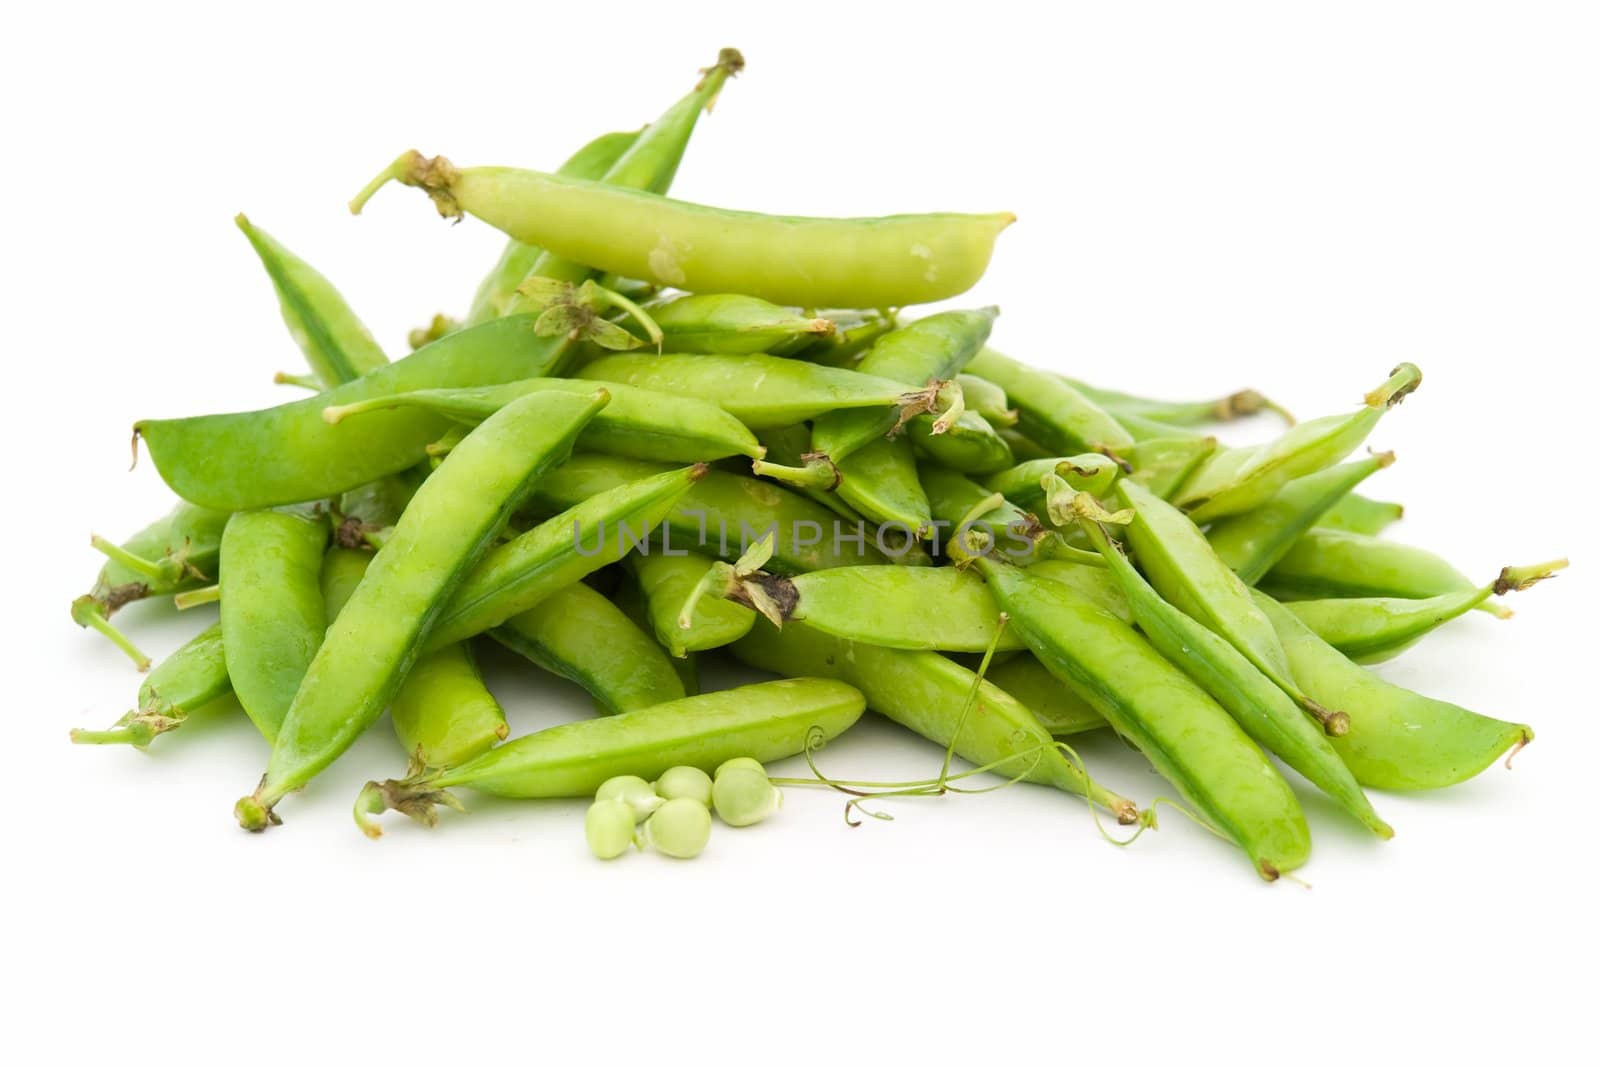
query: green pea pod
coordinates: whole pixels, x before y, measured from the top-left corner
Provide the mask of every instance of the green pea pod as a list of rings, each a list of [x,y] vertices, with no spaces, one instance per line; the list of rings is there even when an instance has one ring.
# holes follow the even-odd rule
[[[1114,416],[1119,424],[1125,429],[1135,442],[1142,442],[1180,438],[1202,439],[1207,436],[1191,429],[1128,412],[1120,412]]]
[[[1002,663],[992,666],[988,674],[988,680],[1031,710],[1041,725],[1054,737],[1067,737],[1107,727],[1107,722],[1090,704],[1058,680],[1031,654],[1014,656]]]
[[[357,824],[372,837],[382,832],[370,818],[391,807],[430,825],[435,821],[434,807],[441,802],[459,806],[445,790],[462,786],[497,796],[516,798],[589,798],[608,778],[632,774],[652,781],[674,766],[694,766],[709,772],[730,758],[749,757],[764,763],[800,754],[817,741],[831,740],[855,723],[865,708],[860,692],[835,680],[808,678],[768,682],[689,697],[632,712],[562,725],[512,740],[457,768],[396,782],[368,783],[358,798],[355,811]]]
[[[944,433],[933,434],[934,417],[926,414],[916,416],[908,423],[906,436],[911,440],[918,453],[951,470],[976,476],[994,473],[1013,465],[1017,459],[1006,439],[980,414],[974,411],[965,411]]]
[[[640,630],[651,631],[655,628],[650,605],[637,580],[630,574],[626,574],[612,593],[612,601]],[[699,663],[698,654],[691,652],[670,656],[670,662],[679,677],[686,694],[694,695],[700,692]],[[668,647],[658,634],[658,640],[664,647]],[[710,561],[705,560],[705,566],[709,567]]]
[[[735,293],[721,294],[689,294],[648,306],[649,315],[665,338],[665,347],[672,352],[723,355],[766,354],[804,339],[808,341],[826,337],[834,332],[834,324],[826,318],[805,315],[758,298]],[[645,339],[643,331],[634,326],[640,339]]]
[[[915,454],[909,442],[903,438],[875,440],[857,449],[837,464],[839,480],[835,490],[856,512],[879,525],[880,531],[886,527],[898,527],[908,543],[922,538],[931,530],[932,518],[926,496],[918,478]]]
[[[1486,717],[1449,703],[1428,698],[1383,681],[1377,675],[1357,665],[1316,636],[1289,611],[1258,591],[1254,599],[1275,627],[1298,681],[1321,700],[1350,709],[1354,720],[1349,735],[1333,738],[1334,747],[1360,783],[1369,788],[1409,791],[1440,788],[1469,780],[1510,750],[1519,749],[1534,738],[1531,727]]]
[[[1249,512],[1225,518],[1211,525],[1206,536],[1216,553],[1248,585],[1255,585],[1293,546],[1300,536],[1312,528],[1325,511],[1368,477],[1394,463],[1394,453],[1386,452],[1292,480],[1264,505]]]
[[[975,310],[942,312],[920,319],[881,338],[861,359],[855,368],[858,372],[891,381],[913,390],[953,378],[973,357],[987,339],[999,310],[993,306]],[[862,410],[840,410],[819,414],[813,427],[813,449],[837,463],[894,430],[898,420],[893,410],[866,409]]]
[[[1189,478],[1216,452],[1218,445],[1216,438],[1193,436],[1143,437],[1120,455],[1133,469],[1129,478],[1164,500],[1169,500],[1180,491]]]
[[[776,626],[802,620],[811,630],[862,644],[913,651],[982,652],[990,648],[1003,652],[1027,648],[1019,636],[997,626],[998,610],[982,579],[965,569],[950,567],[908,568],[884,565],[845,567],[787,577],[715,564],[705,579],[713,594],[760,611]],[[1065,584],[1090,601],[1121,618],[1128,617],[1128,605],[1103,568],[1042,559],[1033,565],[1039,576]]]
[[[1422,548],[1353,533],[1317,528],[1304,533],[1259,583],[1262,590],[1279,600],[1368,597],[1430,598],[1448,593],[1470,593],[1478,587],[1465,575],[1442,558]],[[1478,609],[1506,618],[1510,612],[1490,600],[1477,605]]]
[[[1374,536],[1378,535],[1403,516],[1404,508],[1402,504],[1374,500],[1355,493],[1349,493],[1325,513],[1317,523],[1318,527]]]
[[[275,819],[274,804],[289,792],[302,787],[343,752],[388,706],[448,599],[535,482],[550,467],[565,457],[585,424],[608,399],[603,391],[590,398],[554,393],[533,394],[510,405],[475,429],[422,486],[328,633],[288,711],[265,775],[255,793],[240,800],[234,811],[242,827],[262,831]]]
[[[1020,411],[1019,429],[1058,455],[1107,450],[1117,453],[1133,444],[1135,440],[1112,415],[1056,375],[1029,367],[986,347],[967,365],[970,372],[988,379],[1001,387]]]
[[[1326,642],[1357,663],[1372,664],[1393,658],[1439,627],[1487,601],[1489,597],[1524,589],[1566,567],[1565,559],[1527,567],[1506,567],[1495,580],[1475,590],[1420,599],[1386,597],[1315,600],[1287,603],[1283,606]]]
[[[1022,462],[1039,459],[1052,458],[1050,451],[1026,435],[1017,427],[998,427],[996,433],[1010,450],[1017,461]],[[953,470],[959,470],[959,468],[946,464]]]
[[[332,624],[363,579],[373,557],[371,552],[336,545],[327,552],[323,559],[320,577],[320,586],[324,609],[324,620],[326,625]]]
[[[631,550],[649,541],[651,534],[695,483],[707,475],[704,465],[649,473],[639,478],[624,480],[580,498],[569,508],[516,537],[490,550],[468,575],[443,610],[426,647],[431,649],[484,633],[533,608],[546,597],[623,558]]]
[[[1140,487],[1125,481],[1118,484],[1117,495],[1133,513],[1126,533],[1139,565],[1163,599],[1231,644],[1255,667],[1321,723],[1330,734],[1348,729],[1348,715],[1322,707],[1296,684],[1272,624],[1252,601],[1249,589],[1215,553],[1197,526],[1184,513]]]
[[[1207,692],[1258,745],[1275,755],[1334,800],[1357,820],[1384,840],[1393,837],[1393,829],[1380,818],[1324,733],[1309,721],[1289,697],[1228,642],[1164,600],[1111,541],[1095,516],[1101,509],[1088,497],[1079,503],[1080,521],[1129,603],[1139,629],[1157,650]]]
[[[388,358],[334,286],[321,274],[240,214],[234,220],[256,251],[277,293],[284,322],[320,383],[327,388],[351,381],[389,363]]]
[[[204,586],[215,575],[223,530],[229,515],[181,501],[166,514],[119,545],[93,536],[90,545],[107,557],[90,592],[72,601],[71,618],[81,626],[101,633],[129,657],[141,671],[148,669],[151,661],[108,620],[125,604],[150,597],[168,595]]]
[[[1302,865],[1309,856],[1310,839],[1305,817],[1288,785],[1235,721],[1198,686],[1134,631],[1057,583],[1031,576],[1029,571],[987,556],[975,560],[997,601],[1040,662],[1108,720],[1119,734],[1134,744],[1215,830],[1244,850],[1261,876],[1269,881]]]
[[[1011,406],[1007,394],[999,385],[976,375],[961,373],[956,376],[957,384],[961,386],[966,406],[971,410],[984,417],[993,427],[1013,427],[1019,419],[1019,412]]]
[[[200,633],[149,672],[139,689],[137,706],[106,730],[73,729],[70,734],[72,742],[83,744],[130,744],[142,749],[148,746],[154,737],[182,725],[190,714],[227,696],[232,690],[225,660],[221,626],[219,622]]]
[[[819,316],[833,323],[835,329],[826,336],[798,337],[771,350],[770,355],[802,358],[808,361],[834,367],[853,368],[859,360],[879,339],[899,327],[893,312],[850,309],[817,311]]]
[[[977,282],[987,267],[997,236],[1016,218],[1008,213],[903,215],[872,219],[796,218],[721,209],[664,198],[647,192],[508,167],[457,168],[446,159],[410,151],[398,157],[350,202],[356,214],[376,190],[391,180],[423,189],[447,219],[469,213],[516,239],[602,270],[692,292],[742,292],[785,305],[873,308],[929,303],[960,295]]]
[[[1043,559],[1069,560],[1096,566],[1102,565],[1098,554],[1067,543],[1058,533],[1043,526],[1036,517],[965,477],[933,464],[919,465],[919,473],[937,524],[935,534],[948,533],[950,539],[964,532],[981,532],[993,541],[992,550],[1022,565]]]
[[[788,426],[838,409],[875,408],[889,412],[892,421],[897,410],[920,399],[921,394],[912,397],[900,383],[855,372],[770,356],[737,356],[622,354],[605,356],[582,367],[578,376],[593,381],[615,382],[673,395],[710,399],[753,430]]]
[[[1216,399],[1196,401],[1165,401],[1097,387],[1069,377],[1065,381],[1080,392],[1119,418],[1131,415],[1176,426],[1193,426],[1216,422],[1229,422],[1265,411],[1272,411],[1293,426],[1295,420],[1286,410],[1254,389],[1241,390]]]
[[[998,492],[1016,506],[1037,514],[1045,509],[1046,497],[1043,481],[1048,474],[1064,480],[1074,491],[1085,491],[1097,496],[1106,493],[1121,472],[1114,460],[1094,452],[1079,456],[1036,459],[1023,462],[983,479],[984,486],[992,492]]]
[[[1174,502],[1188,511],[1197,523],[1207,523],[1226,516],[1240,514],[1266,503],[1290,481],[1317,472],[1341,461],[1364,442],[1388,410],[1402,402],[1422,381],[1421,371],[1411,363],[1399,365],[1384,384],[1366,396],[1365,406],[1354,414],[1320,418],[1298,424],[1270,443],[1248,448],[1223,450],[1212,457],[1186,484]]]
[[[719,572],[709,580],[721,597],[760,610],[776,626],[802,621],[818,633],[883,648],[980,653],[992,646],[1001,651],[1026,647],[1016,635],[996,628],[999,612],[981,579],[966,570],[951,567],[909,568],[888,565],[844,567],[786,577],[758,572],[737,574],[725,564],[718,564]]]
[[[683,495],[662,521],[668,546],[733,561],[768,532],[777,535],[772,567],[790,573],[867,563],[883,563],[893,546],[875,544],[875,538],[864,522],[845,523],[834,513],[771,482],[710,469]],[[534,495],[537,503],[549,509],[572,507],[592,496],[630,482],[662,473],[662,465],[609,456],[578,455],[543,479]]]
[[[419,658],[389,706],[394,730],[413,767],[435,769],[456,766],[481,755],[507,736],[508,728],[503,709],[487,689],[468,645],[458,642]]]
[[[682,606],[713,562],[706,556],[688,553],[668,555],[660,551],[632,553],[624,562],[635,578],[647,604],[647,617],[657,639],[675,658],[682,658],[693,652],[723,647],[744,636],[754,624],[755,614],[751,609],[725,600],[703,598],[697,603],[686,627],[679,624]]]
[[[749,666],[792,677],[818,675],[837,679],[861,689],[868,707],[937,744],[951,746],[959,757],[978,766],[992,766],[996,775],[1038,783],[1089,799],[1128,825],[1138,820],[1138,808],[1133,802],[1089,781],[1080,768],[1051,744],[1051,736],[1023,703],[955,662],[934,653],[888,649],[837,638],[799,623],[778,629],[759,621],[749,635],[730,648],[736,657]],[[963,714],[976,683],[980,713]]]
[[[606,387],[613,400],[586,428],[579,444],[583,449],[666,462],[700,462],[737,455],[759,458],[765,453],[757,439],[740,421],[716,405],[698,399],[613,383]],[[334,422],[370,412],[405,407],[425,408],[471,425],[481,421],[507,403],[530,392],[557,391],[587,394],[595,390],[592,382],[562,378],[536,378],[489,387],[413,391],[385,396],[325,409],[324,417]]]
[[[324,514],[284,511],[239,511],[230,518],[222,539],[220,579],[222,633],[228,672],[235,692],[250,719],[269,742],[273,742],[323,638],[327,623],[320,582],[329,527]]]
[[[468,646],[458,643],[421,656],[410,670],[391,703],[391,719],[397,738],[415,766],[431,768],[454,766],[481,753],[506,736],[507,729],[503,710],[484,684]],[[372,553],[335,547],[324,558],[321,583],[328,624],[332,623],[361,582],[373,557]]]
[[[453,424],[449,418],[420,409],[396,409],[335,425],[323,419],[322,409],[395,393],[422,389],[493,385],[544,374],[568,340],[539,336],[533,316],[515,316],[457,332],[358,379],[314,397],[258,411],[167,420],[144,420],[134,424],[164,480],[186,501],[221,510],[248,510],[327,498],[413,466],[425,458],[427,445]]]
[[[686,691],[671,662],[653,637],[634,624],[616,605],[587,585],[578,581],[548,596],[531,609],[508,620],[488,633],[493,639],[547,671],[577,683],[594,698],[602,712],[610,714],[632,711],[682,698]]]
[[[474,296],[465,325],[477,325],[504,314],[515,296],[517,288],[532,272],[544,250],[509,239],[496,264],[480,284]],[[557,170],[557,174],[589,180],[600,180],[639,139],[641,131],[605,133],[582,147]]]
[[[767,453],[761,462],[752,465],[755,472],[759,474],[768,462],[799,470],[806,466],[811,444],[810,427],[805,423],[800,424],[763,430],[757,436]],[[853,524],[862,519],[861,515],[832,491],[834,485],[818,488],[790,483],[789,488],[832,511]]]

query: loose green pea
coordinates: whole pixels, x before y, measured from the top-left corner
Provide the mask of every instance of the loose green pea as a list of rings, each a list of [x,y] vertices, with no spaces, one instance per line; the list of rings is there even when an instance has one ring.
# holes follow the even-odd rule
[[[623,799],[601,799],[590,805],[585,817],[585,836],[591,852],[598,858],[606,860],[613,859],[623,854],[634,841],[636,821],[633,808]]]
[[[680,859],[693,858],[703,851],[709,839],[711,828],[711,815],[704,805],[692,799],[680,797],[663,802],[645,825],[650,843],[663,854]]]
[[[724,773],[737,768],[745,768],[759,772],[765,775],[765,768],[759,761],[751,757],[737,757],[725,761],[717,767],[714,773],[714,778],[720,778]]]
[[[712,778],[699,768],[691,766],[678,766],[665,771],[655,784],[655,793],[664,800],[689,799],[709,808],[712,801],[713,789]]]
[[[753,825],[762,821],[781,805],[781,794],[771,783],[764,770],[754,770],[737,761],[729,761],[741,764],[726,770],[719,770],[713,786],[713,800],[717,814],[728,825],[738,827]]]
[[[617,800],[627,804],[634,813],[636,822],[646,819],[664,803],[651,785],[642,778],[632,775],[622,775],[606,780],[596,792],[596,801]]]

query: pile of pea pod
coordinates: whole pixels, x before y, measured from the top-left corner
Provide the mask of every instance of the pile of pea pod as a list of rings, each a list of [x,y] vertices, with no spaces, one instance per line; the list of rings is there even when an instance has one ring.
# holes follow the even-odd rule
[[[257,411],[138,420],[134,434],[179,502],[123,543],[92,540],[107,562],[71,614],[148,670],[134,708],[106,729],[73,731],[76,743],[150,745],[204,709],[241,709],[271,748],[264,776],[233,810],[248,831],[279,824],[279,808],[386,714],[397,739],[395,779],[370,783],[355,801],[356,822],[371,836],[391,808],[431,825],[459,788],[508,798],[595,798],[588,832],[597,855],[618,855],[633,836],[617,781],[667,809],[655,833],[669,856],[698,853],[709,830],[710,771],[810,754],[872,710],[999,779],[1055,787],[1126,825],[1152,826],[1153,798],[1125,798],[1094,779],[1063,738],[1108,727],[1146,757],[1189,811],[1271,880],[1307,862],[1311,833],[1290,779],[1301,779],[1381,838],[1393,835],[1366,792],[1440,789],[1469,779],[1531,740],[1532,729],[1405,690],[1367,670],[1470,611],[1506,614],[1498,598],[1552,575],[1565,561],[1512,568],[1475,582],[1433,553],[1382,537],[1402,508],[1356,492],[1394,456],[1361,450],[1377,425],[1422,382],[1414,365],[1394,367],[1354,409],[1298,423],[1254,390],[1190,403],[1135,397],[1030,366],[989,346],[996,307],[906,315],[902,309],[959,296],[981,277],[1010,214],[817,219],[717,210],[666,196],[696,125],[744,62],[728,48],[685,95],[639,132],[602,134],[551,174],[402,154],[355,198],[353,212],[389,181],[420,188],[445,217],[476,216],[510,237],[460,320],[437,316],[392,360],[325,276],[240,215],[309,369],[279,381],[312,394]],[[507,718],[476,665],[486,641],[586,689],[600,715],[507,740]],[[131,601],[217,602],[217,620],[153,669],[114,616]],[[1226,447],[1206,427],[1264,413],[1286,427],[1264,445]],[[780,679],[701,693],[701,666],[721,655]],[[770,783],[748,780],[758,813],[723,820],[738,826],[765,816]]]

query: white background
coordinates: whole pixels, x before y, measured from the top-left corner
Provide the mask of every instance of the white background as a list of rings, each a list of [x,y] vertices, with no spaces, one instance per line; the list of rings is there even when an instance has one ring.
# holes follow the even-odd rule
[[[1595,727],[1591,496],[1600,277],[1597,31],[1588,5],[1445,3],[1024,5],[302,5],[34,5],[9,15],[3,48],[4,324],[11,483],[7,559],[3,1037],[34,1060],[193,1061],[583,1061],[910,1062],[932,1056],[1121,1061],[1258,1058],[1552,1056],[1588,1024],[1591,962]],[[1401,458],[1370,490],[1409,506],[1398,536],[1442,550],[1471,574],[1571,553],[1571,573],[1518,599],[1514,622],[1471,617],[1384,670],[1386,676],[1539,730],[1516,764],[1441,795],[1375,798],[1399,836],[1378,843],[1309,797],[1317,848],[1302,887],[1259,884],[1240,856],[1175,816],[1131,850],[1102,844],[1079,802],[1037,789],[894,805],[897,822],[847,830],[832,796],[793,792],[780,818],[751,832],[718,831],[701,861],[591,861],[581,841],[581,804],[483,804],[429,832],[396,822],[378,844],[359,837],[346,814],[359,782],[400,765],[385,725],[282,811],[287,824],[259,838],[238,832],[229,814],[267,755],[243,718],[191,726],[148,753],[68,746],[68,726],[109,722],[129,704],[138,678],[111,647],[71,626],[65,609],[98,567],[87,533],[125,536],[166,504],[150,467],[125,472],[132,419],[276,403],[271,373],[298,365],[260,268],[230,218],[240,209],[336,280],[392,352],[435,310],[461,311],[502,240],[480,224],[445,225],[414,190],[388,189],[356,220],[343,202],[397,151],[414,146],[458,161],[551,168],[597,132],[639,126],[680,96],[724,43],[742,47],[750,65],[696,134],[675,191],[692,200],[798,214],[1012,209],[991,273],[963,303],[999,302],[1002,349],[1107,384],[1185,398],[1256,385],[1305,415],[1348,409],[1401,358],[1419,362],[1428,380],[1373,438]],[[873,721],[826,753],[838,771],[894,779],[936,767],[934,747]],[[498,669],[519,732],[583,713],[582,699]],[[169,652],[198,622],[143,605],[120,618],[154,654]],[[1084,745],[1100,773],[1139,798],[1164,789],[1115,743]]]

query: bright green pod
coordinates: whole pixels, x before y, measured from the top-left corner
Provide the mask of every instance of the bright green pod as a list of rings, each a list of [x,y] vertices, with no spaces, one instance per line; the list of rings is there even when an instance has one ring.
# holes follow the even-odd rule
[[[632,574],[626,574],[611,593],[611,598],[616,605],[637,627],[648,632],[655,630],[650,605],[647,601],[638,581]],[[696,653],[686,652],[683,656],[673,655],[668,659],[681,680],[686,695],[695,695],[701,691],[699,676],[699,661]],[[705,566],[710,566],[710,560],[705,560]],[[665,642],[661,642],[664,647],[668,647]]]
[[[776,547],[770,566],[788,573],[885,561],[893,545],[876,545],[874,533],[865,522],[849,523],[822,506],[773,483],[711,469],[680,497],[662,521],[668,546],[733,561],[769,533],[775,534]],[[594,495],[663,472],[662,465],[610,456],[578,455],[540,481],[534,500],[549,510],[571,507]]]
[[[806,338],[797,338],[770,351],[771,355],[801,358],[808,361],[834,367],[853,368],[859,360],[879,339],[898,328],[898,322],[893,312],[852,309],[827,309],[815,313],[834,324],[831,334]]]
[[[347,384],[306,399],[259,411],[138,422],[133,429],[142,437],[163,479],[183,498],[201,506],[227,511],[257,509],[327,498],[412,467],[426,458],[426,447],[453,424],[447,417],[416,408],[386,411],[336,425],[326,422],[322,409],[389,394],[424,389],[492,385],[545,374],[568,342],[565,337],[549,338],[537,334],[534,316],[514,316],[459,331]]]
[[[770,356],[655,355],[649,354],[613,354],[591,361],[578,371],[579,376],[592,381],[615,382],[674,395],[709,399],[754,430],[788,426],[840,409],[865,408],[886,410],[892,422],[900,408],[911,401],[907,388],[897,382],[856,372]]]
[[[1000,386],[986,379],[973,374],[961,373],[956,376],[956,382],[961,387],[966,407],[982,416],[993,426],[998,428],[1014,426],[1019,419],[1019,412],[1011,406],[1006,393]]]
[[[1045,559],[1067,560],[1097,566],[1102,565],[1098,554],[1069,544],[1056,532],[1043,526],[1038,518],[963,476],[933,464],[925,463],[918,468],[936,523],[935,532],[938,544],[948,542],[958,533],[980,534],[992,538],[994,551],[1022,565]]]
[[[613,715],[683,698],[685,687],[660,645],[608,599],[580,580],[548,596],[532,608],[517,615],[489,632],[490,637],[543,669],[577,683],[591,695],[602,712]]]
[[[238,512],[230,518],[223,536],[220,561],[221,624],[228,671],[235,693],[248,716],[268,742],[274,741],[324,636],[326,621],[320,582],[329,531],[326,515],[287,510]]]
[[[1083,491],[1098,496],[1108,491],[1121,472],[1114,460],[1095,452],[1083,455],[1061,458],[1053,457],[1026,461],[984,478],[983,485],[992,492],[1000,493],[1018,507],[1037,514],[1045,511],[1046,495],[1042,480],[1049,474],[1064,480],[1074,491]]]
[[[1320,527],[1367,535],[1375,537],[1404,516],[1403,504],[1375,500],[1356,493],[1349,493],[1324,514],[1315,525]]]
[[[1002,388],[1021,413],[1018,425],[1023,432],[1059,455],[1108,450],[1117,453],[1133,444],[1135,440],[1112,415],[1056,375],[1027,366],[986,347],[967,365],[970,372],[990,380]]]
[[[702,597],[696,604],[687,627],[680,626],[680,613],[690,594],[712,564],[708,557],[686,552],[669,555],[657,550],[630,554],[624,562],[636,580],[647,604],[648,619],[658,641],[675,657],[685,657],[691,652],[723,647],[744,636],[754,623],[755,613],[750,609],[726,600]]]
[[[1303,813],[1288,784],[1234,720],[1195,683],[1124,623],[1076,596],[1070,590],[1001,560],[985,557],[975,561],[996,598],[1041,664],[1102,714],[1121,735],[1136,746],[1212,827],[1247,853],[1258,873],[1269,881],[1304,864],[1310,853],[1310,836]]]
[[[798,622],[778,630],[762,621],[730,651],[749,666],[789,676],[823,675],[859,687],[868,707],[940,746],[954,745],[955,754],[977,766],[991,766],[995,774],[1048,786],[1088,799],[1128,824],[1137,820],[1138,808],[1132,801],[1088,780],[1080,768],[1051,744],[1052,738],[1023,703],[955,662],[936,653],[889,649],[832,637]],[[962,718],[975,684],[978,688],[978,704]]]
[[[413,667],[389,707],[394,730],[413,767],[435,769],[459,765],[489,750],[509,733],[503,709],[485,685],[469,646],[458,642],[421,657]]]
[[[1442,788],[1471,779],[1510,750],[1518,749],[1534,739],[1531,727],[1486,717],[1449,703],[1425,697],[1386,682],[1372,672],[1356,664],[1316,636],[1289,611],[1260,592],[1254,598],[1276,628],[1298,681],[1320,700],[1348,709],[1353,721],[1349,733],[1331,741],[1360,784],[1370,788],[1404,791]]]
[[[690,294],[646,306],[647,313],[664,336],[666,351],[718,355],[766,354],[799,343],[829,336],[835,325],[826,318],[805,315],[756,297],[735,293],[721,294]],[[644,331],[636,324],[631,325],[638,338],[645,339]]]
[[[612,383],[607,386],[613,400],[586,428],[578,445],[585,450],[664,462],[694,463],[739,455],[759,458],[765,453],[757,439],[739,420],[715,404],[685,396]],[[587,394],[596,388],[592,382],[574,379],[545,377],[480,388],[425,390],[396,394],[325,409],[324,418],[336,423],[353,416],[404,407],[423,408],[468,424],[476,424],[511,401],[534,391],[558,391]]]
[[[566,456],[584,425],[608,399],[602,390],[590,399],[558,393],[534,394],[513,403],[478,427],[423,484],[325,638],[289,708],[260,785],[234,807],[242,828],[260,831],[276,821],[273,806],[287,793],[302,787],[335,760],[388,706],[447,601],[541,475]]]
[[[90,591],[72,602],[71,616],[80,626],[98,631],[129,657],[141,671],[149,668],[150,660],[108,620],[125,604],[151,597],[179,593],[206,585],[215,576],[222,535],[230,513],[208,509],[181,501],[166,514],[119,545],[95,536],[90,545],[107,557]]]
[[[1277,599],[1376,597],[1427,598],[1452,593],[1468,593],[1478,588],[1468,577],[1442,558],[1422,548],[1343,531],[1317,528],[1304,533],[1260,582],[1262,590]],[[1482,609],[1499,614],[1504,610],[1492,603],[1483,603]]]
[[[480,284],[474,296],[465,325],[477,325],[504,314],[515,297],[517,288],[530,275],[543,253],[542,249],[513,240],[508,240],[499,260]],[[640,131],[605,133],[582,147],[557,170],[557,174],[589,180],[600,180],[633,145],[640,137]]]
[[[1350,815],[1384,840],[1393,837],[1393,829],[1381,819],[1324,733],[1303,714],[1295,703],[1231,644],[1164,600],[1133,566],[1093,517],[1099,506],[1091,503],[1081,511],[1083,526],[1128,601],[1138,627],[1155,648],[1210,695],[1259,746],[1272,753],[1339,804]]]
[[[942,312],[919,319],[881,338],[855,365],[858,372],[899,383],[904,389],[917,390],[951,378],[974,357],[988,337],[999,308],[988,307],[976,310]],[[897,413],[889,409],[838,410],[819,415],[813,427],[813,448],[836,463],[889,433],[897,424]]]
[[[1217,554],[1247,585],[1254,585],[1276,564],[1331,506],[1374,473],[1394,463],[1394,452],[1385,452],[1292,480],[1264,505],[1248,512],[1224,518],[1211,525],[1205,535]]]
[[[919,481],[916,458],[909,441],[902,437],[894,439],[881,438],[865,444],[837,463],[839,481],[834,490],[854,510],[867,519],[879,525],[879,529],[894,528],[909,543],[922,538],[931,530],[932,519],[926,495]]]
[[[1120,457],[1133,468],[1128,478],[1163,500],[1171,500],[1203,464],[1217,451],[1218,443],[1214,437],[1185,436],[1145,437],[1123,451]]]
[[[1017,459],[1006,439],[978,411],[966,411],[943,433],[933,434],[934,417],[926,414],[916,416],[908,423],[906,434],[919,454],[948,469],[974,476],[990,474],[1014,465]]]
[[[269,276],[278,297],[283,320],[317,379],[327,388],[357,379],[389,362],[387,356],[329,280],[240,213],[234,220],[254,248]]]
[[[1285,409],[1254,389],[1245,389],[1214,399],[1195,401],[1165,401],[1098,387],[1067,377],[1066,381],[1076,389],[1119,418],[1130,415],[1176,426],[1194,426],[1217,422],[1229,422],[1265,411],[1272,411],[1293,426],[1295,420]]]
[[[1031,653],[1012,657],[991,667],[986,677],[991,683],[1025,705],[1052,736],[1066,737],[1107,727],[1107,721],[1093,707],[1055,677]]]
[[[1296,684],[1273,627],[1251,598],[1249,587],[1214,553],[1202,532],[1187,515],[1135,484],[1120,482],[1116,494],[1133,513],[1126,528],[1128,542],[1142,571],[1164,600],[1232,645],[1254,666],[1288,694],[1332,734],[1348,727],[1347,716],[1320,706]]]
[[[1188,481],[1173,502],[1188,511],[1195,522],[1204,524],[1226,516],[1244,513],[1266,503],[1292,480],[1317,472],[1340,462],[1364,442],[1388,410],[1402,402],[1422,381],[1421,371],[1411,363],[1399,365],[1384,384],[1366,396],[1364,406],[1354,414],[1319,418],[1298,424],[1270,443],[1252,447],[1219,451]]]
[[[784,305],[878,308],[930,303],[959,295],[975,284],[986,270],[996,238],[1016,218],[1008,213],[899,215],[880,218],[802,218],[734,211],[674,200],[631,189],[506,167],[457,168],[443,157],[427,158],[412,150],[396,158],[350,202],[356,213],[377,189],[391,180],[424,189],[445,217],[458,218],[468,212],[514,238],[601,270],[691,292],[742,292]]]
[[[217,623],[196,636],[150,671],[139,688],[137,706],[106,730],[73,729],[70,735],[72,742],[82,744],[130,744],[141,749],[147,747],[154,737],[181,726],[192,713],[228,696],[232,690],[224,653],[221,624]]]
[[[489,550],[461,583],[441,612],[426,646],[430,650],[483,633],[535,607],[544,598],[617,561],[645,541],[706,471],[703,465],[681,469],[659,468],[581,496],[566,510],[518,536]],[[548,490],[554,471],[542,478],[541,487]],[[529,395],[559,397],[564,393]]]
[[[1494,581],[1474,590],[1418,599],[1383,597],[1311,600],[1287,603],[1283,606],[1323,640],[1357,663],[1372,664],[1391,659],[1442,625],[1485,603],[1490,597],[1528,588],[1566,566],[1565,559],[1532,566],[1504,568]]]
[[[765,763],[801,754],[809,745],[834,739],[858,720],[866,703],[858,689],[824,678],[803,678],[762,683],[693,696],[628,713],[565,724],[514,739],[455,769],[396,782],[368,783],[356,801],[356,822],[372,837],[381,832],[371,818],[390,806],[426,823],[434,822],[433,805],[449,797],[441,791],[463,786],[496,796],[516,798],[588,798],[609,778],[627,774],[653,780],[672,767],[686,765],[708,771],[735,756],[751,756]]]

